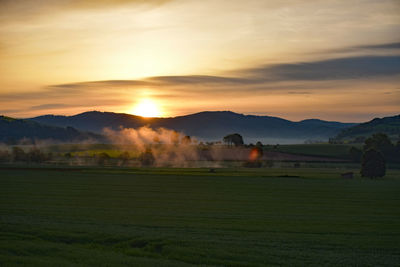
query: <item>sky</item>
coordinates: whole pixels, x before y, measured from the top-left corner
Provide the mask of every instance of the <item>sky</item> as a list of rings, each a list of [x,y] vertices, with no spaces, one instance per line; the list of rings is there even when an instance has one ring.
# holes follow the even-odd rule
[[[310,118],[348,122],[362,122],[373,118],[400,114],[400,0],[250,0],[244,1],[206,0],[200,1],[180,0],[0,0],[0,115],[24,118],[47,114],[72,115],[92,110],[139,114],[144,105],[157,110],[156,115],[165,117],[178,116],[204,111],[228,110],[246,114],[276,116],[295,121]]]

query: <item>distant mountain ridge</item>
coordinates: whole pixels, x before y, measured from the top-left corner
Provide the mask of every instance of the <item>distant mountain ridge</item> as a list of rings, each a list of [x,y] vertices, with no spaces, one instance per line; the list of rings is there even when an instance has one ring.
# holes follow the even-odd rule
[[[36,140],[50,140],[66,142],[80,142],[90,140],[103,140],[103,137],[101,135],[92,133],[79,131],[72,127],[62,127],[46,125],[41,124],[32,120],[16,119],[4,116],[0,116],[0,142],[4,142],[10,144],[18,143],[20,140],[25,139],[25,141],[32,142]]]
[[[295,122],[276,117],[265,116],[245,115],[236,113],[229,111],[208,111],[182,116],[167,118],[145,118],[133,115],[121,113],[91,111],[71,116],[65,116],[45,115],[29,119],[29,120],[48,125],[63,127],[71,126],[80,130],[101,133],[104,128],[118,129],[123,128],[137,128],[146,125],[153,128],[157,128],[162,127],[179,131],[191,136],[194,136],[203,140],[221,140],[223,136],[232,133],[238,133],[242,135],[247,143],[254,142],[259,140],[266,143],[302,143],[306,140],[327,140],[331,137],[337,135],[342,129],[356,125],[353,123],[347,123],[324,121],[316,119],[312,119]]]
[[[380,118],[374,118],[373,120],[353,126],[342,130],[334,139],[341,141],[355,139],[358,137],[368,137],[376,133],[384,133],[388,135],[388,136],[397,137],[397,139],[400,134],[400,115],[395,116]]]

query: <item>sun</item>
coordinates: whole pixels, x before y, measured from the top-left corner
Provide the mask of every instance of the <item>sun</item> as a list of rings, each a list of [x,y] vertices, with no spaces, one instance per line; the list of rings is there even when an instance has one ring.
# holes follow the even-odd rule
[[[160,109],[156,103],[153,100],[149,99],[142,99],[134,106],[131,112],[132,114],[144,117],[159,117],[163,114],[162,113]]]

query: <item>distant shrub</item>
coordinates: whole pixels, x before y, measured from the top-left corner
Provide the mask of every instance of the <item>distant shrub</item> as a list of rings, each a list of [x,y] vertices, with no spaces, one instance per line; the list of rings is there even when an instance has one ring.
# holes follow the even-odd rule
[[[139,155],[139,160],[142,166],[153,166],[155,162],[155,159],[152,150],[149,148],[147,149]]]
[[[35,147],[31,149],[30,150],[26,155],[27,159],[27,161],[31,162],[40,163],[44,162],[47,158],[46,154],[44,153],[39,149]]]
[[[181,143],[185,145],[190,145],[192,143],[191,136],[184,136],[182,139]]]
[[[382,133],[377,133],[372,135],[372,136],[365,140],[364,149],[364,151],[371,149],[378,151],[382,154],[386,161],[391,162],[400,162],[400,148],[392,143],[390,139],[386,134]]]
[[[104,165],[109,161],[110,157],[107,153],[103,152],[100,153],[96,156],[98,165]]]
[[[13,147],[12,150],[12,161],[17,162],[25,161],[27,160],[27,156],[23,149],[22,149],[19,147]]]
[[[384,154],[389,152],[392,150],[393,146],[390,139],[386,134],[382,133],[377,133],[372,135],[372,136],[365,140],[364,149],[366,151],[370,149],[373,149],[379,151]]]
[[[122,152],[118,157],[119,159],[123,160],[127,160],[131,157],[130,156],[129,152],[125,151],[126,152]]]
[[[119,158],[121,160],[121,164],[124,165],[127,163],[130,158],[130,156],[129,152],[125,152],[127,151],[123,152],[119,155],[118,159]]]

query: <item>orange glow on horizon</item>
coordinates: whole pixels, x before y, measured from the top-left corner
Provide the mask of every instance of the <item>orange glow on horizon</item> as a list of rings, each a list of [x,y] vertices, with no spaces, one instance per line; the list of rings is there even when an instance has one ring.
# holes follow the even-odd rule
[[[138,116],[145,117],[160,117],[164,114],[163,113],[157,103],[150,99],[142,99],[135,105],[130,113]]]

